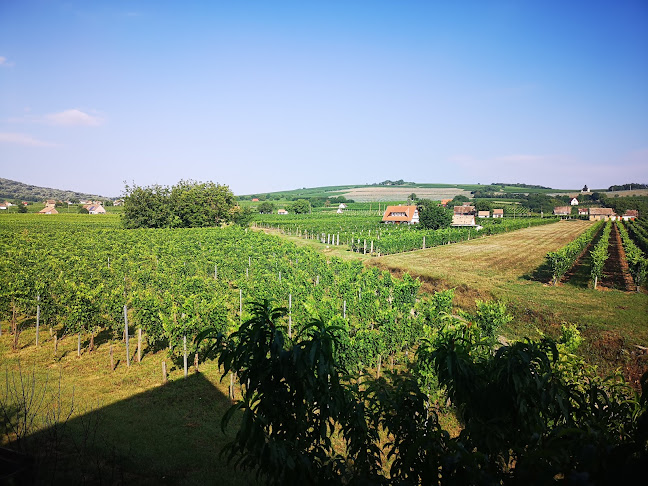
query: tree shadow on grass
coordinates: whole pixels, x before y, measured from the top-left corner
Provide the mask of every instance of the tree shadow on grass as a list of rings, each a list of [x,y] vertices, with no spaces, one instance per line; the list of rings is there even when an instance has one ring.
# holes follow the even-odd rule
[[[545,260],[542,264],[531,272],[526,274],[522,275],[521,279],[528,280],[543,283],[551,283],[553,276],[551,266],[548,260]]]
[[[36,433],[29,435],[22,443],[20,449],[28,454],[35,465],[17,484],[208,484],[216,482],[223,485],[256,484],[252,475],[236,471],[218,455],[239,424],[234,423],[228,437],[220,429],[221,418],[232,402],[201,373],[195,373],[112,404],[92,410],[67,421],[63,419]]]

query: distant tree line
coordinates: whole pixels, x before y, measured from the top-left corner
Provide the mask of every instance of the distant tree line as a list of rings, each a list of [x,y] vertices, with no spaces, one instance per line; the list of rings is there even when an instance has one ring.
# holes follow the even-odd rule
[[[624,190],[643,189],[648,189],[648,184],[632,183],[627,183],[629,184],[617,185],[613,185],[608,188],[608,191],[620,191]]]
[[[247,209],[243,210],[237,205],[235,197],[227,185],[222,185],[211,182],[182,181],[171,187],[158,185],[144,187],[135,185],[125,185],[124,209],[122,215],[122,222],[125,228],[177,228],[217,226],[223,224],[232,222],[245,225],[251,217],[251,210]]]

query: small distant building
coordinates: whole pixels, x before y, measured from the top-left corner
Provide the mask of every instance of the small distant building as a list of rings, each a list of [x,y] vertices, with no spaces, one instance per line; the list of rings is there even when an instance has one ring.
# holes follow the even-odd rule
[[[124,202],[124,200],[122,199],[118,199],[113,201],[113,206],[123,206]]]
[[[453,214],[458,215],[475,215],[475,207],[471,205],[468,203],[465,204],[460,206],[454,206],[453,210]]]
[[[383,215],[382,222],[390,224],[419,224],[419,216],[417,206],[413,205],[403,206],[399,205],[397,206],[388,206]]]
[[[602,220],[606,221],[611,219],[612,220],[616,220],[617,216],[612,208],[589,208],[589,221],[598,221]]]
[[[50,199],[45,201],[45,206],[47,207],[52,206],[50,207],[55,207],[56,203],[56,200]]]
[[[39,214],[58,214],[58,212],[55,208],[54,206],[46,206],[45,208],[40,211],[39,210]]]
[[[454,214],[452,220],[451,226],[457,227],[464,226],[476,226],[475,219],[475,214]]]
[[[259,202],[259,198],[254,198],[253,197],[252,202]]]
[[[555,216],[568,217],[571,215],[571,206],[563,206],[561,207],[554,207],[553,213]]]
[[[106,212],[105,208],[100,204],[96,204],[92,203],[94,204],[88,204],[83,206],[88,212],[90,214],[105,214]]]
[[[440,204],[444,207],[447,207],[447,204],[453,200],[451,199],[442,199]]]
[[[571,199],[570,204],[572,206],[576,206],[580,203],[579,202],[575,197]]]
[[[492,217],[495,218],[503,218],[504,212],[504,210],[502,209],[495,209],[494,208]]]
[[[490,218],[490,211],[478,211],[477,216],[479,218]]]
[[[587,217],[589,213],[589,208],[580,207],[579,209],[578,207],[578,215]]]
[[[638,218],[639,218],[639,214],[638,210],[626,210],[622,217],[623,221],[632,221]]]
[[[278,209],[277,214],[280,215],[287,215],[288,213],[288,211],[284,209]]]
[[[584,185],[583,189],[581,191],[582,194],[586,194],[590,193],[589,189],[587,185]]]

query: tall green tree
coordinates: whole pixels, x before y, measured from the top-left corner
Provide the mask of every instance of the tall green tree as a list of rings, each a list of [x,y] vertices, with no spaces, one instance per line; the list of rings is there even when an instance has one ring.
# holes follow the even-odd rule
[[[417,205],[419,213],[419,218],[420,226],[425,229],[437,229],[449,227],[452,220],[452,215],[451,211],[428,199],[422,199],[424,200],[419,200]]]

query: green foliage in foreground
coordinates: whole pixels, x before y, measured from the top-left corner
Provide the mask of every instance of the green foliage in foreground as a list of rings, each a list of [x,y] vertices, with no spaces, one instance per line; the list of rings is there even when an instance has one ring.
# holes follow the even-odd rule
[[[419,349],[416,360],[434,370],[439,382],[458,411],[464,427],[458,437],[452,437],[440,425],[426,395],[421,390],[414,375],[399,372],[386,379],[352,380],[335,358],[341,328],[316,318],[291,340],[279,320],[286,310],[265,301],[254,304],[253,316],[228,338],[220,334],[213,347],[226,374],[235,371],[246,385],[242,398],[223,418],[223,429],[237,410],[242,412],[241,426],[225,452],[231,461],[256,473],[271,484],[546,484],[556,482],[566,484],[628,484],[637,479],[648,456],[648,373],[642,379],[643,396],[639,399],[620,383],[598,379],[584,371],[583,363],[552,340],[523,341],[493,349],[491,339],[483,338],[479,326],[454,319],[441,319],[442,324]]]

